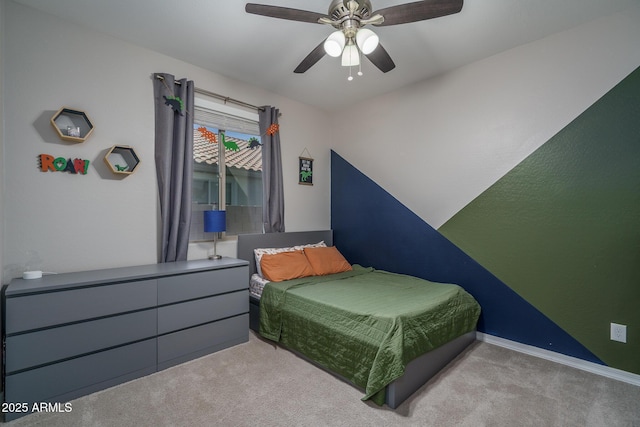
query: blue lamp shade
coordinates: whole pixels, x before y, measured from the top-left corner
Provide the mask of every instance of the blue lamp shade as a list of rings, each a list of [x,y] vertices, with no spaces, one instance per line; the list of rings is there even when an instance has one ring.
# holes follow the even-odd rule
[[[204,212],[204,232],[221,232],[226,230],[226,211],[218,210],[209,210]]]

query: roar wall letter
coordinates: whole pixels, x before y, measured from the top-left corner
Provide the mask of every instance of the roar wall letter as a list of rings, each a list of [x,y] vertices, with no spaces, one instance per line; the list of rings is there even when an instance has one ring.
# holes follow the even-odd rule
[[[53,171],[51,172],[60,171],[67,171],[74,174],[78,174],[86,175],[89,167],[89,160],[78,159],[78,158],[72,160],[71,158],[67,159],[60,157],[55,158],[48,154],[40,154],[40,167],[42,172]]]

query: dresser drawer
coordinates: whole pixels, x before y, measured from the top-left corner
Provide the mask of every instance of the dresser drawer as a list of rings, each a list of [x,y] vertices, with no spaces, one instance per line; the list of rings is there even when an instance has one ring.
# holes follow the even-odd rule
[[[165,306],[158,308],[158,334],[162,334],[210,322],[228,317],[249,312],[249,295],[247,290],[242,290],[232,293]]]
[[[158,337],[158,371],[168,367],[226,348],[248,341],[249,335],[249,318],[248,313],[238,316],[180,331]]]
[[[148,309],[143,311],[59,327],[41,330],[29,333],[10,336],[6,338],[5,367],[7,373],[38,366],[113,347],[156,336],[157,326],[157,309]]]
[[[158,304],[161,305],[219,294],[242,289],[248,289],[249,279],[248,266],[229,268],[190,274],[178,275],[161,278],[158,281]]]
[[[157,298],[156,280],[149,280],[107,285],[7,298],[6,309],[6,334],[9,334],[95,318],[157,306]]]
[[[61,396],[72,396],[89,387],[96,389],[104,388],[101,384],[123,377],[130,379],[132,375],[137,376],[152,373],[156,366],[156,339],[151,339],[129,345],[50,365],[6,376],[5,391],[5,402],[41,402],[51,400]]]

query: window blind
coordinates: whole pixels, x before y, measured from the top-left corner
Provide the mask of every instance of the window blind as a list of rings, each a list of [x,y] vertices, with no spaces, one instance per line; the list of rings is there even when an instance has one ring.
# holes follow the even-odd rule
[[[219,112],[208,109],[204,109],[196,106],[195,109],[194,119],[195,123],[213,127],[227,131],[233,131],[251,135],[260,135],[259,126],[257,121],[227,113]]]

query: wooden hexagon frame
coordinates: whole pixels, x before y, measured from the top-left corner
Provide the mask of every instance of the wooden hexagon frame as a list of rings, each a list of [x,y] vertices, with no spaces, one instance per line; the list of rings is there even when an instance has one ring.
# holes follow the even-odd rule
[[[50,121],[60,138],[66,141],[75,142],[83,142],[90,136],[93,131],[94,127],[91,121],[85,112],[78,110],[71,109],[66,107],[62,107],[53,116]]]
[[[107,153],[104,158],[105,162],[109,167],[113,173],[120,174],[129,174],[134,173],[140,162],[139,158],[132,147],[123,145],[114,145]]]

